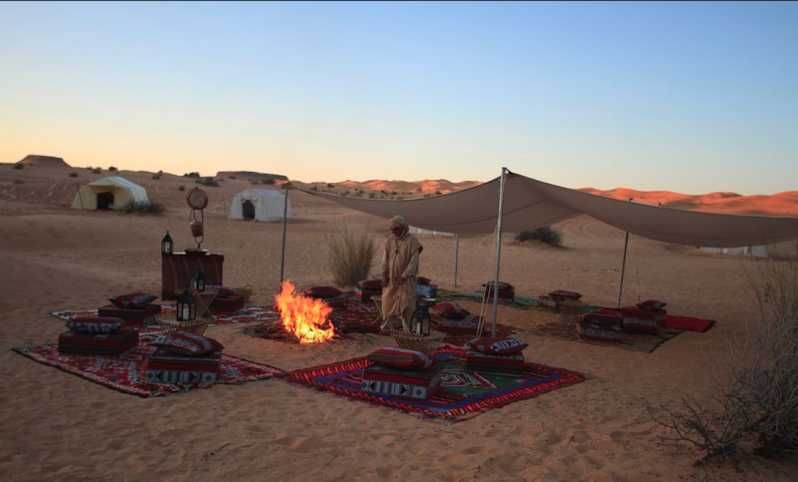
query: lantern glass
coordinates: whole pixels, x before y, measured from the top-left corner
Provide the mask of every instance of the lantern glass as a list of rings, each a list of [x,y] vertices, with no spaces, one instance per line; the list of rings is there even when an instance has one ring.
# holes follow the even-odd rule
[[[161,244],[161,248],[162,254],[167,255],[172,254],[173,250],[173,241],[168,230],[166,234],[162,240]]]
[[[200,292],[204,292],[206,283],[204,272],[200,270],[195,275],[192,280],[192,288]]]
[[[190,292],[187,290],[177,299],[176,308],[176,321],[192,321],[196,319],[196,306]]]

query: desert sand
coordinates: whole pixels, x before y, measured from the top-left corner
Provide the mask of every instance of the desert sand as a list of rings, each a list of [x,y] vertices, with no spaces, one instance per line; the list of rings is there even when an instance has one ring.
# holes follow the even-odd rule
[[[688,446],[662,446],[658,437],[662,432],[645,411],[645,403],[677,403],[682,396],[709,397],[721,372],[726,342],[758,319],[748,278],[758,260],[700,254],[695,250],[632,237],[627,269],[625,302],[654,298],[667,300],[671,312],[717,319],[718,325],[707,333],[684,333],[650,354],[535,336],[524,331],[530,313],[501,306],[500,321],[519,327],[519,336],[529,342],[528,360],[582,372],[589,378],[586,382],[509,405],[456,424],[427,419],[314,390],[275,379],[236,386],[224,385],[159,399],[143,399],[114,391],[11,353],[12,346],[55,341],[64,323],[46,315],[50,310],[94,308],[113,295],[134,290],[160,292],[159,241],[168,228],[180,248],[189,246],[188,210],[178,186],[194,187],[193,180],[167,174],[155,181],[149,173],[118,173],[146,187],[151,199],[168,207],[162,217],[67,209],[79,184],[108,174],[92,174],[86,169],[11,168],[0,164],[0,312],[4,313],[0,330],[0,480],[71,480],[539,480],[640,481],[709,480],[796,481],[797,465],[745,456],[736,468],[730,464],[700,468],[691,465],[699,455]],[[515,244],[508,238],[503,252],[502,279],[514,284],[518,293],[533,296],[556,288],[579,290],[590,303],[612,305],[616,298],[624,233],[582,216],[555,226],[564,233],[564,249]],[[235,192],[252,186],[247,181],[226,179],[219,188],[205,188],[210,196],[205,247],[225,254],[225,285],[254,287],[257,303],[269,303],[279,280],[280,225],[226,220],[226,207]],[[286,276],[301,286],[330,283],[324,237],[343,222],[382,235],[385,222],[301,193],[291,193],[298,218],[289,223]],[[305,346],[244,336],[241,324],[210,328],[208,334],[224,343],[229,353],[289,370],[360,356],[393,340],[377,335],[359,335],[318,346]],[[459,289],[475,289],[492,275],[493,241],[489,236],[461,239]],[[453,241],[447,238],[420,237],[425,246],[420,273],[447,288],[452,288]]]

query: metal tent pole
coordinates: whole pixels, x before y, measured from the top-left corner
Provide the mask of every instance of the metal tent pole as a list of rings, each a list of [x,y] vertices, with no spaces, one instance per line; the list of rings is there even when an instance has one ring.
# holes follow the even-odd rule
[[[287,218],[288,196],[289,189],[286,187],[284,190],[284,199],[283,220],[282,243],[281,263],[280,272],[280,280],[281,286],[284,279],[285,261],[286,245],[287,223]]]
[[[496,327],[498,307],[498,287],[500,271],[501,253],[503,206],[505,184],[507,169],[502,166],[499,191],[498,214],[496,232],[496,262],[494,283],[493,288],[492,329],[492,336],[496,337]]]
[[[455,234],[455,247],[454,270],[454,288],[457,288],[458,277],[459,251],[459,234]]]
[[[625,270],[629,240],[629,233],[627,230],[625,237],[625,241],[623,258],[619,290],[617,306],[619,310],[621,307],[622,296],[623,290]]]
[[[622,266],[618,297],[617,308],[620,309],[621,307],[623,289],[626,263],[629,241],[629,233],[627,230],[625,236],[624,252],[622,262]],[[629,201],[630,203],[634,200],[630,197]]]

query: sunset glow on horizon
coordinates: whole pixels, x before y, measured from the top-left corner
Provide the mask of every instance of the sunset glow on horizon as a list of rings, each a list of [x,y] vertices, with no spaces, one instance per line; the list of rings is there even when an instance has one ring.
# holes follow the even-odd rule
[[[302,181],[397,179],[489,180],[503,167],[552,183],[573,187],[660,189],[694,193],[729,190],[747,194],[798,190],[798,55],[798,4],[462,3],[421,4],[125,3],[103,4],[13,3],[0,5],[0,70],[0,162],[14,162],[29,154],[55,155],[75,166],[116,166],[122,169],[213,174],[221,170],[246,170],[284,174]]]

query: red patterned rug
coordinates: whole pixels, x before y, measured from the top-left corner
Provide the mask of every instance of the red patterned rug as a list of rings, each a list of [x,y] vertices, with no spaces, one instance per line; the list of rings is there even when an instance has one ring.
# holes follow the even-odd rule
[[[273,309],[259,306],[250,306],[233,313],[225,314],[216,314],[211,324],[214,325],[224,325],[228,324],[273,321],[279,319],[279,315]],[[97,309],[92,310],[65,310],[55,311],[48,313],[52,316],[65,321],[68,321],[77,316],[93,316],[97,314]],[[161,313],[167,315],[175,313],[175,304],[161,304]]]
[[[142,368],[146,357],[154,351],[154,347],[143,344],[117,357],[99,356],[60,355],[56,344],[42,345],[18,348],[12,350],[39,363],[51,366],[99,384],[119,391],[144,397],[163,396],[187,391],[198,386],[185,386],[174,384],[149,384],[143,381]],[[219,383],[226,384],[236,384],[282,376],[285,372],[275,367],[224,354],[221,361],[221,371]]]
[[[530,398],[586,380],[583,375],[567,370],[528,362],[521,373],[511,373],[469,368],[464,363],[464,350],[456,347],[442,347],[434,353],[434,368],[440,378],[440,390],[426,400],[414,400],[388,395],[368,393],[360,388],[364,385],[363,372],[372,364],[367,358],[363,357],[317,367],[297,370],[289,373],[286,378],[290,382],[302,384],[343,396],[413,413],[459,421],[475,416],[486,410],[497,408],[518,401]]]

